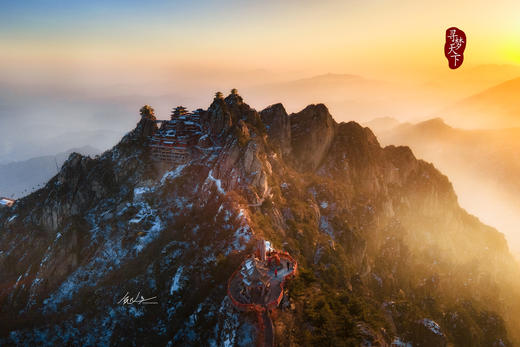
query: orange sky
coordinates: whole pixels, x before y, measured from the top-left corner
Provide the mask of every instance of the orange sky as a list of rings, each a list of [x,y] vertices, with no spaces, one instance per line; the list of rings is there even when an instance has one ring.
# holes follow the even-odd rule
[[[151,2],[145,6],[115,1],[101,6],[102,2],[82,5],[70,5],[64,9],[52,1],[57,7],[41,8],[37,6],[9,5],[0,18],[4,19],[1,25],[0,43],[2,68],[21,73],[27,68],[52,71],[66,67],[97,71],[89,77],[101,80],[112,77],[104,75],[106,71],[120,70],[120,75],[138,74],[143,71],[168,69],[245,70],[263,69],[283,74],[292,72],[307,75],[331,72],[340,73],[354,73],[369,77],[382,79],[399,77],[428,79],[444,70],[447,64],[443,55],[444,31],[448,26],[457,26],[466,32],[468,40],[464,67],[493,63],[520,63],[520,22],[516,18],[520,3],[513,1],[504,1],[497,5],[492,2],[458,1],[440,1],[430,4],[414,1],[368,1],[364,2],[326,1],[270,1],[259,3],[233,1],[216,4],[212,2],[166,4],[162,2]]]

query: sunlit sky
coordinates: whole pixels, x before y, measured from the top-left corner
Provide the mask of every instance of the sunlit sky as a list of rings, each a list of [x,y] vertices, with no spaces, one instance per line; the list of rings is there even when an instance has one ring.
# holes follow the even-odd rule
[[[2,1],[0,15],[0,62],[11,74],[24,69],[35,71],[58,68],[113,69],[120,71],[156,68],[181,69],[234,69],[238,70],[263,69],[282,72],[295,71],[309,73],[356,73],[373,77],[389,74],[430,74],[446,65],[442,49],[445,28],[456,25],[467,33],[468,39],[465,66],[487,63],[516,63],[520,61],[520,22],[517,17],[520,4],[516,1],[487,2],[467,1],[439,1],[427,3],[416,1],[311,1],[304,0],[272,1],[57,1],[46,1]]]

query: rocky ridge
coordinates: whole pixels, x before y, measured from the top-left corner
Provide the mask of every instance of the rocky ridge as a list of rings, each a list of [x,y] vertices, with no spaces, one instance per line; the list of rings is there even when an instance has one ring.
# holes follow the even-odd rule
[[[0,344],[73,344],[252,345],[255,334],[255,318],[239,315],[226,298],[225,281],[250,251],[256,237],[268,238],[278,248],[287,250],[301,263],[301,276],[291,282],[282,304],[284,311],[274,318],[276,341],[281,345],[307,345],[316,344],[389,346],[392,342],[426,346],[440,346],[449,344],[508,345],[520,340],[513,328],[518,325],[518,270],[502,235],[461,209],[449,180],[431,165],[415,158],[409,147],[381,147],[371,131],[353,122],[337,124],[324,105],[310,105],[300,112],[288,115],[280,103],[257,113],[235,92],[224,98],[217,94],[210,107],[199,114],[204,130],[211,142],[186,164],[167,168],[152,163],[145,141],[156,126],[150,113],[115,147],[94,160],[74,153],[45,187],[18,202],[13,209],[0,211]],[[121,305],[118,301],[126,292],[157,297],[158,305]]]

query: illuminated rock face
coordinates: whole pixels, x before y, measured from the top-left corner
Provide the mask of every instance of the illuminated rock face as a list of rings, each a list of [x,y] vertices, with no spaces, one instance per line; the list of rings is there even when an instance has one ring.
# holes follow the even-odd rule
[[[291,137],[292,155],[294,159],[295,165],[303,170],[313,170],[319,167],[328,151],[334,137],[336,124],[325,105],[320,104],[316,105],[309,105],[303,110],[290,116],[291,126]]]
[[[288,156],[291,152],[291,124],[290,119],[285,109],[282,104],[275,104],[265,109],[260,112],[262,120],[267,128],[267,132],[272,143],[279,148],[280,152],[285,156]]]

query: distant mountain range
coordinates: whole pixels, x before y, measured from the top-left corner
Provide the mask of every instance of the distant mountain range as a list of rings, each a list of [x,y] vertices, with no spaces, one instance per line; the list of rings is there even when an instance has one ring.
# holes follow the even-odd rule
[[[245,93],[258,104],[267,105],[282,101],[289,110],[296,111],[302,109],[309,100],[315,103],[325,102],[339,118],[352,119],[362,122],[381,117],[389,116],[401,119],[424,119],[424,116],[442,117],[452,124],[466,128],[505,127],[520,126],[520,119],[515,115],[519,114],[520,105],[516,97],[520,90],[520,67],[509,65],[482,65],[455,73],[451,71],[440,72],[436,78],[423,84],[392,82],[367,78],[353,74],[338,74],[330,73],[282,82],[266,84],[244,89]]]
[[[0,165],[0,196],[4,196],[18,198],[27,195],[37,189],[51,178],[58,173],[64,161],[68,158],[71,153],[76,152],[86,156],[93,156],[100,153],[99,149],[89,146],[73,149],[50,156],[43,156],[21,161],[13,162],[6,164]]]
[[[520,76],[520,66],[504,64],[485,64],[469,68],[465,67],[456,71],[445,69],[435,74],[435,78],[424,84],[421,88],[430,89],[435,89],[455,97],[455,99],[460,99],[460,95],[469,96],[480,92],[505,81],[511,80]]]
[[[267,84],[243,89],[245,93],[256,103],[267,106],[281,101],[287,109],[293,111],[298,111],[304,108],[309,102],[316,103],[326,103],[333,112],[339,115],[348,115],[350,119],[367,120],[383,115],[389,108],[389,103],[395,104],[394,99],[399,97],[395,86],[390,82],[368,79],[361,76],[350,74],[336,74],[330,73],[282,82]]]
[[[520,221],[520,180],[520,128],[513,128],[482,130],[467,130],[455,128],[448,125],[441,119],[437,118],[414,124],[408,123],[401,123],[391,118],[379,118],[365,124],[374,130],[380,141],[385,145],[405,145],[410,146],[416,155],[429,161],[448,175],[452,181],[462,206],[508,235],[512,247],[518,252],[520,248],[520,237],[517,232]]]
[[[491,128],[520,127],[520,78],[515,78],[492,87],[457,102],[439,111],[438,115],[449,120],[451,124],[468,128]]]
[[[73,131],[68,131],[61,134],[49,137],[35,135],[38,131],[38,126],[30,127],[26,126],[22,132],[18,132],[17,128],[13,130],[11,135],[0,136],[0,165],[8,164],[12,162],[23,161],[38,157],[49,156],[53,156],[57,153],[61,153],[71,148],[84,148],[92,147],[99,151],[103,151],[112,147],[123,134],[123,130],[118,131],[114,130],[90,130],[80,131],[77,129]]]

